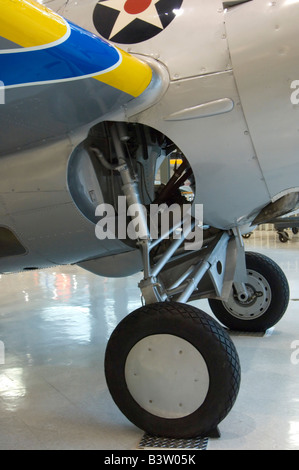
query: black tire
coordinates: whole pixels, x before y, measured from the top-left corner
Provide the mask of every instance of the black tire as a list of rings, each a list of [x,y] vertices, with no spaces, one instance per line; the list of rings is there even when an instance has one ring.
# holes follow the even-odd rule
[[[167,302],[148,305],[137,310],[124,319],[117,327],[113,333],[108,343],[105,359],[105,368],[106,378],[109,390],[116,404],[125,416],[140,429],[152,435],[174,438],[189,438],[197,436],[206,436],[210,431],[214,430],[230,411],[236,399],[239,390],[240,380],[240,366],[237,352],[229,336],[219,324],[207,314],[192,306],[173,302]],[[139,380],[137,371],[127,373],[130,352],[147,341],[152,341],[152,338],[159,341],[169,338],[173,341],[182,341],[191,348],[195,348],[197,354],[203,359],[208,371],[208,382],[199,385],[208,389],[204,399],[200,398],[200,405],[197,409],[197,395],[193,393],[194,384],[200,380],[192,378],[190,384],[183,381],[179,381],[180,395],[180,400],[187,400],[186,396],[190,392],[195,401],[195,410],[178,417],[161,416],[160,413],[152,412],[154,399],[148,400],[142,395],[139,402],[147,401],[149,409],[141,403],[137,402],[129,389],[132,380]],[[157,402],[176,400],[177,396],[176,386],[167,381],[167,388],[164,383],[164,376],[169,372],[164,368],[160,371],[163,382],[158,391],[154,389],[153,396],[156,392]],[[170,355],[175,367],[180,369],[180,355],[175,348]],[[139,361],[141,354],[136,355]],[[142,368],[142,374],[146,374]]]
[[[289,241],[289,237],[288,233],[284,231],[285,232],[280,232],[278,233],[280,242],[285,243]]]
[[[288,306],[289,300],[289,287],[287,279],[280,267],[271,259],[263,255],[256,253],[248,252],[246,255],[246,263],[248,275],[248,282],[247,286],[252,293],[251,279],[256,279],[256,282],[264,286],[262,292],[264,292],[263,297],[257,297],[250,302],[239,302],[233,291],[232,292],[228,302],[225,302],[213,299],[209,299],[210,306],[217,319],[225,326],[232,330],[256,332],[264,332],[276,324],[283,316]]]
[[[292,233],[295,235],[298,234],[298,228],[297,227],[293,227],[292,229]]]

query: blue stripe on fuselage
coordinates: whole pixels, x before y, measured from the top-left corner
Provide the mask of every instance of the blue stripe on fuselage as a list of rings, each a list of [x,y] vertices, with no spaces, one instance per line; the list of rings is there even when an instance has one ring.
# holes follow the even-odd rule
[[[54,82],[79,78],[86,76],[95,76],[116,67],[121,60],[121,56],[117,49],[100,38],[87,31],[83,30],[69,22],[71,33],[67,40],[61,44],[49,48],[34,50],[20,50],[17,52],[8,52],[0,54],[0,79],[6,87],[13,86],[50,82]]]

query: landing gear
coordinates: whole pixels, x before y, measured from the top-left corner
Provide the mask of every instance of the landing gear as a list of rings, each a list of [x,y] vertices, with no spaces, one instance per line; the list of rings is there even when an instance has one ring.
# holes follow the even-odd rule
[[[140,215],[138,219],[138,232],[134,249],[139,248],[142,258],[143,278],[139,284],[144,305],[127,317],[117,326],[108,343],[105,360],[105,370],[108,387],[115,402],[126,417],[137,426],[150,434],[174,438],[205,437],[215,433],[215,429],[228,413],[236,400],[240,383],[240,366],[237,352],[227,332],[214,319],[186,302],[207,298],[216,316],[224,325],[234,329],[265,330],[277,322],[282,316],[286,308],[288,299],[288,288],[286,278],[276,264],[267,258],[250,253],[245,256],[241,227],[236,227],[227,231],[203,225],[203,219],[195,197],[192,207],[185,207],[186,199],[182,197],[180,189],[186,180],[194,183],[192,171],[185,157],[166,185],[157,191],[147,189],[148,205],[144,211],[142,192],[131,166],[135,156],[137,167],[149,164],[149,147],[141,128],[142,143],[136,152],[130,140],[130,133],[125,133],[123,127],[116,123],[111,128],[111,136],[115,149],[114,163],[105,160],[104,154],[93,148],[102,165],[110,171],[118,173],[128,206],[132,206]],[[174,150],[167,140],[163,151]],[[145,182],[145,171],[141,171],[141,176]],[[171,207],[172,217],[167,220]]]
[[[284,231],[279,231],[278,234],[280,242],[285,243],[289,241],[290,239],[288,232]]]
[[[248,279],[246,285],[249,296],[244,302],[238,297],[233,288],[227,302],[211,299],[208,301],[213,312],[220,322],[229,328],[234,330],[249,331],[264,331],[276,324],[281,319],[285,312],[289,301],[289,288],[287,280],[284,274],[278,265],[273,261],[267,257],[260,254],[248,252],[246,255],[246,262]]]
[[[195,307],[174,302],[165,302],[145,306],[135,311],[120,323],[110,338],[107,348],[105,362],[106,380],[113,399],[125,416],[138,427],[150,434],[174,438],[188,438],[198,436],[208,436],[227,415],[235,402],[240,384],[240,367],[237,353],[233,344],[226,332],[209,316]]]

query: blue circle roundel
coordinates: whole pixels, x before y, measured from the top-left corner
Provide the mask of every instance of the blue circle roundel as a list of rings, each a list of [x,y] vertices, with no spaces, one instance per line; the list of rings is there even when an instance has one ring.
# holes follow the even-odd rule
[[[122,44],[136,44],[150,39],[158,34],[162,31],[174,20],[182,6],[184,0],[99,0],[94,10],[93,19],[95,27],[101,36],[111,41]]]

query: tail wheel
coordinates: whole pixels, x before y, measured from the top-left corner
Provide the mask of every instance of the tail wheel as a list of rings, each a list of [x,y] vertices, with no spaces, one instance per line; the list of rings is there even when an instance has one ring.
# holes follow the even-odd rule
[[[277,323],[283,316],[287,308],[289,301],[289,288],[287,279],[283,272],[277,264],[266,256],[260,254],[248,252],[246,255],[246,262],[248,278],[246,285],[250,295],[249,300],[242,302],[238,298],[233,289],[227,302],[211,299],[209,301],[210,306],[217,319],[224,325],[232,330],[247,331],[265,331]]]
[[[280,242],[285,243],[289,241],[290,239],[288,232],[284,231],[280,232],[278,232],[278,234]]]
[[[124,319],[114,331],[108,343],[105,360],[105,372],[109,390],[116,404],[126,417],[139,428],[153,435],[175,438],[187,438],[205,435],[216,428],[232,408],[238,393],[240,382],[240,366],[238,356],[233,343],[221,326],[205,313],[192,306],[173,302],[167,302],[148,305],[137,310]]]

